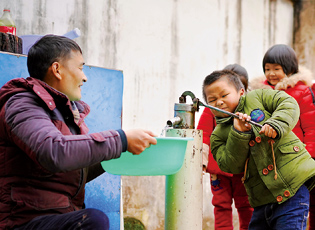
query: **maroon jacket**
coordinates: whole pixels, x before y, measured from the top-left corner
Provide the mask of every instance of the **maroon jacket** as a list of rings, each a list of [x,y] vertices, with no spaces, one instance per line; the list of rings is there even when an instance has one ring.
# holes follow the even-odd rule
[[[0,229],[10,229],[23,224],[40,215],[65,213],[80,209],[84,206],[84,191],[85,183],[104,172],[100,166],[101,161],[120,157],[121,152],[126,150],[126,138],[123,130],[113,130],[96,133],[88,134],[88,129],[83,120],[89,112],[89,106],[81,101],[75,102],[80,114],[80,121],[76,124],[73,116],[71,103],[65,95],[52,88],[42,81],[32,78],[23,79],[19,78],[10,81],[3,86],[0,91]]]

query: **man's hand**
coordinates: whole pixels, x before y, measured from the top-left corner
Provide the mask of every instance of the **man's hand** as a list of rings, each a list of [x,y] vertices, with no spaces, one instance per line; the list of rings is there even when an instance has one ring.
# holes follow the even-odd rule
[[[157,136],[152,132],[147,130],[137,129],[132,129],[134,130],[129,130],[125,131],[125,132],[127,139],[128,146],[127,149],[128,151],[135,155],[139,155],[142,152],[152,144],[154,145],[158,142],[157,141],[154,137]]]
[[[270,125],[266,124],[264,125],[263,126],[259,133],[262,134],[263,134],[268,137],[275,138],[277,135],[276,129],[275,131]]]
[[[239,131],[242,132],[246,132],[251,130],[251,126],[250,123],[247,122],[251,120],[251,117],[249,115],[237,112],[236,115],[240,116],[238,117],[240,118],[234,118],[234,128]]]

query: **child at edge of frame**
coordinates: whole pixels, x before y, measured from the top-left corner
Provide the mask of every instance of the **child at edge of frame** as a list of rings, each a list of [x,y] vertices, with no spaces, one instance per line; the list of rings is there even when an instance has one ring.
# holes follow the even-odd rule
[[[299,64],[297,55],[294,49],[288,45],[284,44],[275,44],[267,50],[262,60],[262,64],[264,75],[256,77],[249,82],[251,89],[259,89],[266,88],[285,91],[286,93],[295,98],[299,105],[300,111],[300,119],[292,130],[306,146],[307,150],[314,160],[315,158],[315,118],[314,120],[315,112],[315,93],[313,81],[313,72],[305,66]],[[310,202],[308,220],[308,230],[315,230],[315,188],[310,193]]]
[[[304,145],[292,131],[299,118],[299,106],[295,99],[282,91],[267,89],[259,89],[248,92],[245,96],[244,86],[235,72],[225,70],[213,72],[204,79],[203,86],[203,95],[205,100],[209,105],[235,114],[240,117],[235,118],[222,112],[211,110],[215,116],[217,125],[210,137],[211,151],[220,169],[225,172],[235,174],[244,172],[243,180],[250,204],[254,209],[249,228],[253,230],[265,230],[269,229],[280,230],[306,229],[307,217],[309,209],[309,191],[315,186],[315,162],[307,151]],[[261,127],[249,124],[251,120],[261,125]]]
[[[212,196],[212,200],[211,202],[214,207],[214,230],[233,230],[233,214],[232,203],[234,202],[238,215],[238,220],[239,230],[247,230],[252,215],[253,209],[249,203],[247,194],[244,185],[241,180],[243,174],[232,174],[221,171],[209,150],[210,142],[210,137],[216,125],[215,117],[209,108],[205,108],[199,120],[197,128],[203,130],[203,170],[210,174],[210,185]],[[239,76],[242,83],[243,83],[245,92],[247,91],[248,85],[248,74],[245,68],[238,64],[230,64],[223,68],[226,70],[230,70],[234,72]]]

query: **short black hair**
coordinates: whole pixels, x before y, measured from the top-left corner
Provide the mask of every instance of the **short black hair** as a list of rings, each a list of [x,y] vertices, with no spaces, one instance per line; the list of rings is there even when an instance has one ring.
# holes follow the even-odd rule
[[[246,92],[248,88],[248,73],[246,69],[242,66],[238,64],[230,64],[226,66],[223,70],[229,70],[235,72],[240,77],[245,89]]]
[[[235,72],[228,70],[220,70],[218,71],[214,71],[204,79],[202,89],[204,99],[207,103],[207,100],[206,95],[204,89],[207,86],[212,84],[216,81],[222,78],[226,77],[229,82],[234,86],[237,91],[244,89],[244,86],[240,79],[240,78]]]
[[[298,60],[295,52],[290,46],[283,44],[277,44],[268,49],[264,56],[263,61],[263,70],[265,73],[265,67],[266,63],[277,64],[281,65],[282,68],[285,74],[288,75],[294,74],[298,72]]]
[[[82,55],[82,50],[76,42],[68,38],[63,36],[53,35],[46,35],[37,41],[30,49],[28,53],[27,63],[28,71],[31,77],[36,78],[42,80],[45,76],[49,67],[55,62],[63,59],[68,58],[72,51],[79,51]]]

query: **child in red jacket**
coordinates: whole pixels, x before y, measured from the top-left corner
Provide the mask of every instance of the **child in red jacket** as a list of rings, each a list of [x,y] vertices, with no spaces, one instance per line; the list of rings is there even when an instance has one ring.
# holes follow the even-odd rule
[[[248,227],[253,211],[249,203],[247,194],[244,186],[241,180],[243,174],[230,174],[220,170],[210,151],[210,137],[212,132],[216,125],[214,116],[209,108],[205,108],[200,118],[197,128],[203,130],[203,162],[204,170],[210,173],[211,183],[211,190],[213,195],[212,202],[214,207],[215,227],[216,230],[232,230],[233,228],[232,203],[234,199],[236,209],[238,211],[240,230],[248,229]],[[239,75],[246,92],[248,85],[248,75],[246,69],[237,64],[227,66],[223,69],[233,71]]]
[[[298,122],[292,131],[293,131],[306,146],[307,151],[308,151],[314,160],[315,156],[315,106],[314,87],[312,91],[312,81],[313,77],[311,71],[298,65],[298,60],[295,51],[290,46],[283,44],[277,44],[268,49],[264,56],[262,64],[265,76],[263,76],[253,79],[250,84],[252,89],[265,88],[270,88],[283,91],[295,98],[299,105],[300,109],[300,117]],[[309,224],[309,230],[315,230],[315,190],[313,189],[310,193]]]

